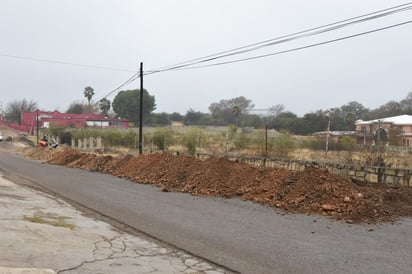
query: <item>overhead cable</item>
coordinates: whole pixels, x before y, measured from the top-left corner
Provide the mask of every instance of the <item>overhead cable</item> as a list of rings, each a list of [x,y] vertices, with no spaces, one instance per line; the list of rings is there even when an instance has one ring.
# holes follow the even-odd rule
[[[223,65],[240,62],[263,58],[287,53],[305,49],[332,43],[357,37],[377,32],[397,27],[412,23],[412,20],[407,21],[392,25],[363,32],[330,40],[322,42],[312,44],[291,49],[276,52],[272,53],[245,58],[222,62],[205,65],[197,66],[185,67],[167,70],[161,71],[163,72],[167,71],[186,70],[202,68],[216,66]]]
[[[64,65],[68,65],[82,67],[97,69],[111,70],[115,71],[134,72],[133,70],[118,68],[102,66],[84,64],[67,62],[63,61],[44,59],[31,57],[14,55],[8,54],[0,53],[0,57],[4,57],[16,59],[27,60],[37,62],[48,63]]]
[[[103,99],[104,98],[110,97],[113,94],[119,90],[123,87],[129,84],[139,78],[140,78],[140,76],[139,72],[135,72],[133,75],[120,85],[114,89],[104,96],[99,98],[97,101],[99,101]]]
[[[412,9],[412,3],[405,4],[370,13],[348,19],[309,29],[287,35],[282,36],[256,43],[248,45],[206,56],[178,63],[174,65],[167,66],[159,69],[149,71],[148,74],[177,69],[201,63],[209,62],[215,60],[256,50],[265,47],[271,46],[282,43],[289,42],[293,40],[299,39],[343,28],[351,25],[373,20],[396,13]]]
[[[366,14],[309,29],[290,34],[236,48],[224,51],[202,57],[189,60],[154,70],[147,71],[142,75],[148,75],[161,72],[181,70],[186,70],[217,66],[246,61],[278,55],[305,49],[332,43],[353,38],[404,25],[411,23],[412,21],[408,21],[376,29],[317,43],[272,53],[222,62],[198,66],[193,66],[195,65],[231,56],[237,55],[256,50],[261,48],[283,43],[302,38],[312,36],[346,27],[351,25],[373,20],[412,9],[412,2],[411,2]],[[104,98],[110,96],[124,86],[134,81],[141,76],[136,73],[121,85],[107,94]]]

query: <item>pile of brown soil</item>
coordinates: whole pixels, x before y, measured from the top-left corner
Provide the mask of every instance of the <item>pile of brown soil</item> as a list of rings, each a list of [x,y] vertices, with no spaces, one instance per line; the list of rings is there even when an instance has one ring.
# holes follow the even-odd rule
[[[34,152],[26,153],[29,157],[48,161],[48,163],[106,173],[129,179],[138,183],[152,184],[161,187],[162,191],[176,191],[189,193],[195,195],[211,196],[229,198],[237,197],[246,200],[283,209],[288,211],[329,216],[335,219],[358,223],[362,222],[371,223],[393,221],[400,217],[407,216],[412,216],[412,188],[402,187],[396,187],[374,184],[362,184],[354,182],[347,178],[332,174],[322,169],[308,168],[304,171],[297,172],[276,168],[258,168],[242,162],[234,162],[224,158],[210,158],[204,161],[188,156],[175,156],[167,153],[146,155],[135,157],[129,155],[116,157],[82,153],[75,150],[67,150],[63,149],[51,150],[36,148]]]

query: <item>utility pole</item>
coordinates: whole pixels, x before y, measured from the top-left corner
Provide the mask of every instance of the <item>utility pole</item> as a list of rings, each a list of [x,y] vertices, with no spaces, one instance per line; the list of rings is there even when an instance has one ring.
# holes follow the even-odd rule
[[[37,141],[36,145],[40,144],[39,143],[39,109],[37,109],[36,116],[36,131]]]
[[[377,156],[378,174],[378,183],[381,183],[382,181],[383,174],[383,170],[381,167],[383,164],[383,160],[381,156],[381,120],[378,120],[378,124],[377,139]]]
[[[329,141],[330,133],[330,121],[329,119],[328,124],[327,130],[326,141],[325,154],[325,158],[327,158],[328,150]]]
[[[265,129],[265,158],[269,157],[268,156],[268,127],[266,124]]]
[[[143,62],[141,62],[140,65],[140,113],[139,117],[140,121],[139,130],[139,154],[142,154],[143,152]]]
[[[378,120],[378,124],[377,139],[377,156],[379,161],[380,161],[381,155],[381,138],[380,134],[381,124],[381,120]]]

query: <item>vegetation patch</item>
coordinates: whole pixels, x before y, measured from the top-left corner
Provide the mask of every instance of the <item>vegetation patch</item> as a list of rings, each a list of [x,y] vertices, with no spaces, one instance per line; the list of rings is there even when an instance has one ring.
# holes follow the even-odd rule
[[[34,215],[33,217],[25,216],[24,216],[23,220],[28,221],[34,223],[51,225],[51,226],[67,228],[71,230],[75,230],[75,225],[70,223],[65,222],[67,219],[71,219],[70,217],[60,216],[56,216],[52,215],[48,216],[44,216]]]

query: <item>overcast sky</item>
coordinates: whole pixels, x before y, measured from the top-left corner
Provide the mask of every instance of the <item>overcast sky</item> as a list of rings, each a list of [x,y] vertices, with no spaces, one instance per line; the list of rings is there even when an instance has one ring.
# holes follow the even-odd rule
[[[331,1],[327,0],[290,0],[286,1],[266,0],[247,1],[243,0],[112,0],[0,0],[0,75],[1,101],[4,107],[13,100],[29,99],[37,102],[41,109],[66,111],[69,104],[77,100],[86,102],[82,92],[87,85],[95,89],[94,99],[99,99],[131,77],[141,61],[147,71],[288,34],[406,3],[406,1],[362,0]],[[156,99],[158,112],[178,112],[185,114],[189,108],[207,113],[209,104],[225,99],[241,96],[251,99],[257,108],[264,109],[277,104],[284,104],[286,109],[300,115],[313,111],[341,106],[351,101],[357,101],[366,107],[375,108],[391,100],[399,101],[412,91],[412,24],[407,24],[399,27],[347,40],[289,53],[251,61],[198,69],[158,73],[144,76],[144,86]],[[412,20],[412,10],[324,34],[270,47],[218,61],[235,59],[270,53],[311,44]],[[100,69],[35,61],[26,58],[31,58],[114,68],[119,70]],[[138,79],[123,89],[135,89],[139,87]]]

